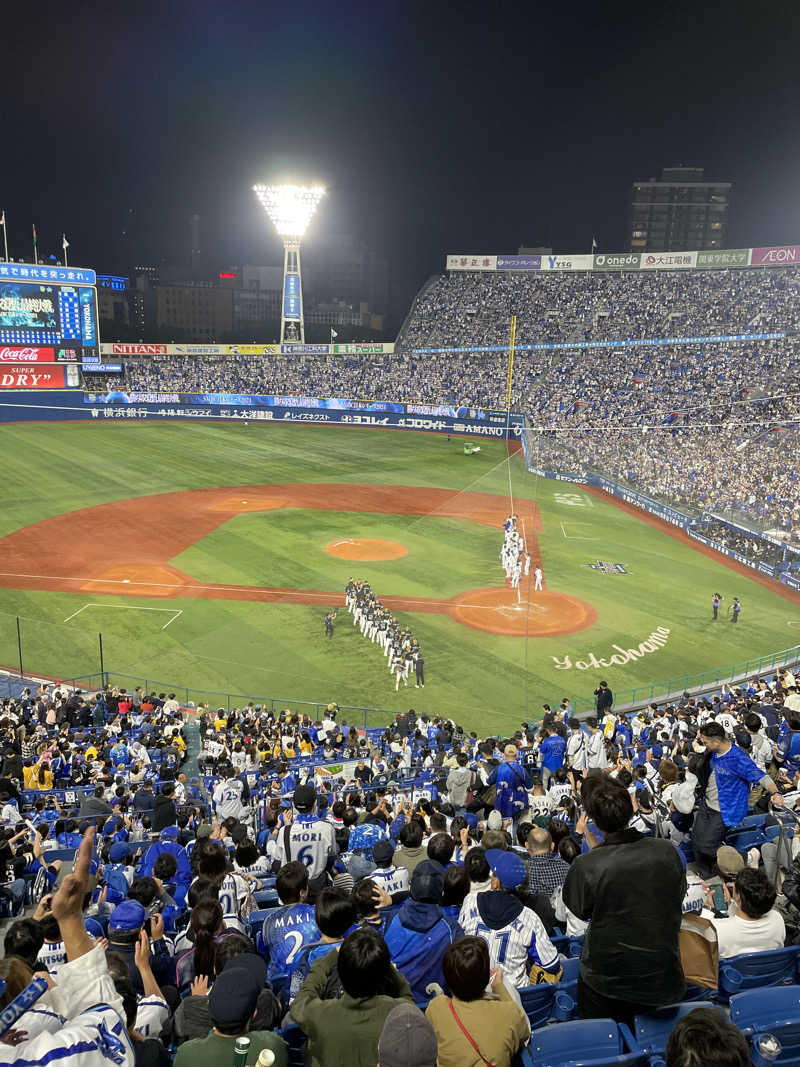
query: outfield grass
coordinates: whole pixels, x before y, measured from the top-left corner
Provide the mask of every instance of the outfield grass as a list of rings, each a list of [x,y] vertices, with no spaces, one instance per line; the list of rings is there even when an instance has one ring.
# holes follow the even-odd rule
[[[411,705],[431,713],[443,712],[482,732],[505,730],[539,714],[541,702],[589,695],[602,674],[616,691],[736,662],[785,648],[798,639],[796,605],[578,488],[531,476],[516,458],[509,467],[500,442],[481,442],[481,454],[464,458],[459,442],[436,436],[341,428],[158,423],[146,426],[65,424],[2,426],[5,484],[0,536],[48,516],[109,501],[178,490],[231,485],[314,482],[433,486],[507,495],[511,476],[514,496],[538,500],[543,529],[538,535],[547,586],[593,603],[599,618],[590,629],[567,637],[529,640],[488,635],[434,614],[407,616],[425,650],[427,689],[396,692],[379,649],[364,641],[341,612],[333,641],[324,639],[321,607],[177,598],[170,601],[0,589],[0,663],[16,664],[16,614],[21,615],[25,668],[55,675],[82,675],[98,670],[98,633],[102,631],[106,668],[138,678],[193,687],[197,696],[214,691],[380,707],[395,711]],[[369,578],[380,593],[446,598],[469,588],[500,583],[499,532],[460,520],[293,510],[246,514],[231,520],[172,562],[202,581],[336,590],[356,571]],[[328,542],[353,536],[398,540],[409,548],[408,556],[383,563],[356,565],[325,553]],[[633,662],[583,671],[576,666],[640,643],[659,625],[671,631],[665,645]],[[710,621],[710,598],[715,589],[744,603],[740,625]],[[630,573],[609,576],[586,566],[597,559],[623,564]],[[158,523],[158,499],[141,508],[141,522]],[[172,608],[183,613],[162,630],[170,614],[130,608]],[[95,605],[64,621],[89,602]]]

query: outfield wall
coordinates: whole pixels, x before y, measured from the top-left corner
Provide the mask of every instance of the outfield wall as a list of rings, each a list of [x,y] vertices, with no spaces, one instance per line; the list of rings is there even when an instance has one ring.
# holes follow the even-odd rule
[[[53,391],[41,390],[36,392],[3,392],[0,396],[0,422],[51,421],[79,421],[90,422],[206,419],[266,423],[300,423],[320,425],[340,425],[430,432],[484,438],[517,440],[522,437],[524,417],[519,414],[449,407],[445,405],[385,404],[394,410],[366,404],[360,407],[326,407],[318,400],[316,406],[302,407],[303,400],[311,404],[312,398],[214,394],[216,403],[195,394],[195,403],[187,403],[188,394],[174,394],[170,400],[131,401],[131,397],[119,393],[117,401],[105,394],[85,394],[76,390]]]

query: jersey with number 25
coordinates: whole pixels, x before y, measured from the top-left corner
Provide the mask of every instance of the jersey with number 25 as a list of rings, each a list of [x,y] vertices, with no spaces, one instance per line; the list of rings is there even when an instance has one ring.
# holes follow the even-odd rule
[[[296,958],[303,947],[320,940],[320,934],[316,924],[314,907],[308,904],[296,903],[275,909],[268,914],[263,923],[262,938],[268,957],[268,977],[271,981],[274,977],[290,972]]]

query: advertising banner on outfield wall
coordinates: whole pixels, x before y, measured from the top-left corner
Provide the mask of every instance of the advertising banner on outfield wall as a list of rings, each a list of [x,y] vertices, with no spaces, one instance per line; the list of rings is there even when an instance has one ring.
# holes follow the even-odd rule
[[[28,346],[24,347],[0,346],[0,363],[26,364],[33,363],[55,363],[55,349],[51,347]]]
[[[750,259],[750,249],[731,249],[715,251],[697,251],[696,256],[696,264],[697,268],[708,267],[744,267],[749,265]]]
[[[661,253],[641,253],[640,269],[682,269],[693,268],[696,264],[697,252],[665,252]]]
[[[77,367],[69,365],[63,366],[3,366],[0,370],[0,389],[8,390],[47,389],[60,389],[69,386],[78,386],[79,372]],[[72,380],[68,383],[67,378],[68,371]]]
[[[622,252],[614,253],[599,253],[593,256],[581,254],[544,254],[540,256],[488,255],[471,256],[447,255],[446,270],[560,270],[565,271],[602,270],[678,269],[761,266],[800,263],[800,244],[755,248],[655,253]]]
[[[514,255],[504,256],[498,255],[496,258],[496,269],[501,270],[537,270],[541,268],[542,255]]]
[[[788,245],[784,246],[774,246],[755,248],[751,249],[751,265],[772,265],[791,264],[800,261],[800,245]]]
[[[346,355],[393,354],[395,347],[394,342],[366,342],[362,343],[326,344],[231,344],[165,344],[133,343],[102,343],[99,348],[104,356],[159,356],[166,355],[199,356],[275,355],[282,354]]]
[[[551,255],[542,255],[541,269],[551,271],[567,271],[590,270],[593,268],[593,256],[589,254],[559,255]]]
[[[493,255],[480,255],[476,256],[454,255],[447,255],[446,270],[468,270],[472,271],[481,270],[496,270],[497,260],[497,256]]]

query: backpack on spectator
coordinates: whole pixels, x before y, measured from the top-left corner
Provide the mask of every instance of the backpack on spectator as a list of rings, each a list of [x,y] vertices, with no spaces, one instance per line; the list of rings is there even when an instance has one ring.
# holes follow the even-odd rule
[[[684,974],[687,984],[715,990],[718,985],[719,951],[716,929],[711,921],[695,914],[687,913],[682,918],[679,936],[679,947]]]

